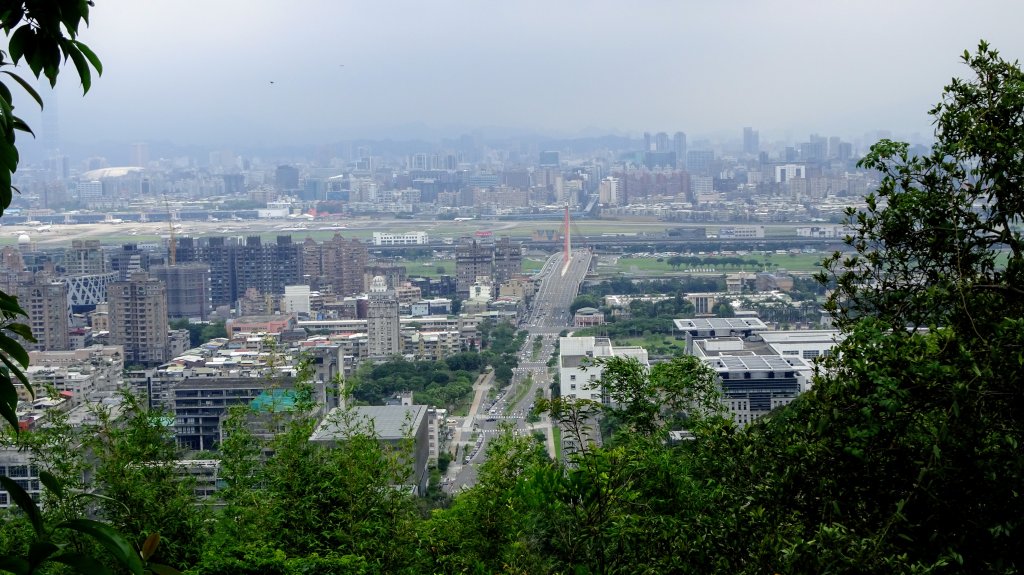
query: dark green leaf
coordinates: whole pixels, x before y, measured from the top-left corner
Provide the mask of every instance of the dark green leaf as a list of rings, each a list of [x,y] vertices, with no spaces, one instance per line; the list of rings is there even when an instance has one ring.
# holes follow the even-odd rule
[[[0,401],[0,414],[11,426],[13,430],[17,433],[20,429],[19,423],[16,411],[16,403],[13,405],[6,401]],[[13,385],[8,377],[4,376],[0,378],[0,392],[5,392],[8,390],[14,391]],[[15,401],[17,401],[17,397],[15,392]]]
[[[42,517],[38,507],[26,491],[13,480],[5,476],[0,476],[0,483],[15,503],[28,517],[36,534],[41,537],[45,535]]]
[[[19,156],[17,148],[14,146],[0,146],[0,163],[2,167],[12,172],[16,171],[19,160]]]
[[[9,206],[12,199],[11,178],[11,172],[8,170],[0,168],[0,213]],[[0,146],[14,145],[0,140]]]
[[[109,569],[101,563],[89,556],[79,553],[65,553],[51,558],[51,561],[60,563],[68,566],[83,574],[95,574],[106,575],[112,573]]]
[[[60,550],[60,547],[48,540],[43,539],[35,541],[30,545],[28,554],[29,562],[33,567],[39,565],[48,559],[53,554]]]
[[[148,569],[157,575],[182,575],[180,571],[172,567],[165,565],[152,563],[148,565]]]
[[[12,117],[12,124],[15,129],[24,132],[28,133],[34,137],[35,135],[31,128],[27,125],[24,121],[17,117]]]
[[[18,75],[12,72],[4,70],[5,71],[0,72],[9,76],[15,80],[37,103],[41,109],[45,106],[38,92],[26,81]]]
[[[30,43],[35,38],[28,38],[33,36],[31,25],[24,25],[16,29],[9,37],[9,54],[16,65],[26,52],[27,48],[27,43]]]
[[[2,23],[5,32],[9,34],[12,29],[24,18],[24,6],[19,2],[10,7],[4,15]]]
[[[58,528],[65,528],[92,536],[111,553],[117,562],[134,574],[143,575],[143,565],[139,556],[125,538],[113,528],[103,523],[88,519],[72,519],[59,524]]]
[[[19,575],[25,574],[26,575],[30,573],[30,567],[28,562],[22,558],[11,555],[0,555],[0,569]]]
[[[4,352],[19,363],[24,367],[27,367],[29,362],[29,355],[22,345],[17,341],[10,337],[0,333],[0,351]]]
[[[102,75],[102,64],[100,60],[92,50],[85,44],[77,40],[72,40],[73,43],[88,60],[96,71],[98,75]]]
[[[78,72],[82,85],[84,94],[91,88],[91,74],[88,62],[81,52],[69,42],[64,47],[66,55],[70,56]]]
[[[18,305],[16,297],[0,292],[0,312],[25,316],[27,316],[22,306]]]
[[[41,470],[39,474],[40,480],[45,487],[59,499],[64,498],[64,492],[63,487],[59,481],[49,472],[45,470]]]
[[[0,293],[0,312],[1,312],[13,315],[27,316],[26,312],[21,308],[15,296],[1,292]]]
[[[29,341],[34,342],[36,341],[31,331],[31,328],[25,324],[19,323],[13,323],[6,326],[8,330],[16,334]]]
[[[34,397],[34,392],[32,389],[31,384],[25,376],[21,369],[11,361],[7,355],[3,353],[0,353],[0,359],[7,367],[9,372],[16,376],[20,383],[25,386]]]

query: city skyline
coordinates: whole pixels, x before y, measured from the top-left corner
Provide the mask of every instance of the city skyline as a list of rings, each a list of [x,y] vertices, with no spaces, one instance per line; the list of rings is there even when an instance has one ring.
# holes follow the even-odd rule
[[[967,74],[958,56],[984,38],[1011,59],[1024,52],[1024,40],[1012,29],[1024,7],[996,0],[968,5],[954,2],[874,2],[838,5],[805,1],[712,4],[644,2],[637,4],[517,3],[513,6],[443,3],[428,10],[408,2],[344,5],[313,1],[245,10],[235,1],[210,4],[114,1],[98,3],[82,37],[102,58],[105,70],[85,99],[74,82],[63,82],[48,98],[59,111],[60,141],[66,145],[116,141],[169,141],[180,145],[249,146],[315,145],[366,137],[440,139],[482,128],[497,133],[569,137],[681,130],[700,138],[755,126],[763,141],[801,139],[808,133],[854,136],[879,129],[926,138],[932,133],[927,111],[950,78]],[[33,126],[43,126],[37,111],[24,101],[18,112]]]

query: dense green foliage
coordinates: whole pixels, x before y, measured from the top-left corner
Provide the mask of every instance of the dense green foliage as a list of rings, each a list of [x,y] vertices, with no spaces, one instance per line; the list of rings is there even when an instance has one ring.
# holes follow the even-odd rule
[[[172,329],[186,329],[189,333],[191,347],[197,347],[213,339],[218,338],[227,337],[226,322],[222,320],[209,323],[193,323],[186,319],[178,319],[170,322],[168,326]]]
[[[644,280],[635,280],[625,277],[618,277],[591,284],[586,284],[581,288],[581,293],[599,296],[618,294],[628,295],[647,294],[677,294],[724,291],[725,287],[724,278],[715,278],[703,276],[689,276],[691,277],[664,279]]]
[[[370,404],[381,404],[401,392],[413,392],[414,401],[421,404],[434,405],[451,409],[465,401],[472,391],[472,385],[482,365],[480,355],[466,353],[453,356],[444,361],[411,361],[396,359],[376,365],[366,362],[360,368],[351,384],[353,399]]]
[[[480,323],[479,329],[481,341],[481,355],[484,365],[490,365],[494,370],[494,375],[499,385],[507,385],[512,379],[513,371],[518,365],[518,354],[525,342],[528,334],[525,330],[516,331],[513,325],[507,322],[501,322],[496,324],[490,320],[486,320]]]
[[[695,306],[685,298],[683,292],[659,301],[648,301],[634,300],[630,302],[626,317],[618,317],[605,307],[606,323],[598,326],[575,330],[574,335],[581,336],[598,335],[608,337],[617,342],[642,336],[663,335],[672,335],[674,328],[673,319],[678,318],[693,317]],[[584,294],[575,299],[572,307],[584,307],[580,304],[600,303],[593,294]]]
[[[745,259],[741,257],[733,256],[715,256],[707,257],[678,255],[669,257],[665,262],[675,269],[679,269],[681,266],[694,267],[704,266],[713,267],[733,267],[737,269],[750,268],[756,269],[762,266],[762,262],[756,259]]]
[[[391,573],[406,570],[416,561],[417,548],[414,543],[416,509],[411,498],[395,486],[403,483],[408,471],[401,461],[412,445],[383,446],[374,438],[372,424],[348,412],[335,413],[336,422],[348,439],[329,446],[308,441],[318,421],[310,414],[303,414],[302,406],[283,423],[285,431],[269,441],[254,436],[243,415],[227,426],[235,446],[250,446],[224,455],[232,471],[226,475],[225,512],[219,516],[212,535],[202,546],[202,559],[191,570],[196,573]],[[263,449],[272,452],[261,464],[257,462]]]
[[[159,533],[164,542],[154,559],[172,565],[189,565],[198,559],[198,543],[207,536],[206,508],[195,505],[192,481],[181,479],[175,463],[182,454],[174,442],[173,431],[167,424],[172,419],[166,413],[145,410],[132,394],[126,394],[124,407],[128,416],[114,420],[109,413],[101,413],[97,427],[78,437],[90,450],[94,460],[94,482],[106,497],[100,501],[100,510],[104,518],[125,534],[137,534],[139,546],[150,533]]]

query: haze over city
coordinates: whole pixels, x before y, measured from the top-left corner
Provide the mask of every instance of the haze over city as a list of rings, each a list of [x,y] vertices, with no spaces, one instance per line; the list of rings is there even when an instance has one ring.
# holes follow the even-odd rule
[[[62,82],[56,91],[61,143],[66,147],[103,142],[164,141],[180,145],[241,146],[315,145],[356,138],[440,139],[480,129],[487,133],[565,137],[684,130],[692,137],[736,134],[739,126],[758,126],[763,140],[800,140],[810,132],[856,137],[881,128],[910,139],[927,139],[932,131],[927,112],[948,79],[965,71],[958,57],[984,37],[1011,59],[1024,52],[1024,41],[1017,28],[1024,17],[1024,4],[1007,1],[809,2],[518,2],[512,3],[420,2],[195,2],[99,0],[92,13],[92,24],[81,36],[104,61],[104,73],[85,99],[75,81]],[[32,126],[38,125],[38,112],[26,103],[18,109]]]

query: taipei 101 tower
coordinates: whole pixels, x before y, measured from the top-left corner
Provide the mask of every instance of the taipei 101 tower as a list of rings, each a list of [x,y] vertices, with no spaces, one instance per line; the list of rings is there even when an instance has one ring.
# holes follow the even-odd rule
[[[70,164],[68,158],[60,152],[60,142],[58,100],[56,92],[43,80],[41,79],[37,90],[44,102],[42,113],[42,130],[41,139],[46,169],[51,179],[56,180],[64,180],[70,177]]]

